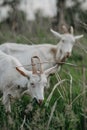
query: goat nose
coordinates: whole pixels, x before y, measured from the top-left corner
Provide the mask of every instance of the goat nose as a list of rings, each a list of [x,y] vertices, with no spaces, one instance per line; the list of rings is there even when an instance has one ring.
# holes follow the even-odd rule
[[[71,56],[71,53],[69,52],[68,51],[66,55],[67,57],[67,58]]]
[[[38,102],[40,105],[44,102],[43,101],[42,99],[39,99]]]

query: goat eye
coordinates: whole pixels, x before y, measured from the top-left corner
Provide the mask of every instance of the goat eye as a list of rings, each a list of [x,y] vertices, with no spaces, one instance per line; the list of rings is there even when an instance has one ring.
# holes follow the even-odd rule
[[[62,40],[63,44],[65,41],[63,38]]]
[[[20,89],[20,85],[16,86],[19,88],[17,89]]]
[[[31,86],[34,87],[35,87],[34,83],[31,83]]]
[[[28,80],[30,80],[30,77],[27,77]]]

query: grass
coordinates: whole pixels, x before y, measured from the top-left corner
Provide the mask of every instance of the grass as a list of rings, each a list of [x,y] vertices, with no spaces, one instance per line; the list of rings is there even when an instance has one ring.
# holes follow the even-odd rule
[[[87,88],[87,83],[86,79],[87,75],[87,69],[85,69],[85,73],[83,73],[83,67],[87,68],[87,55],[86,50],[87,52],[87,48],[86,41],[87,43],[86,35],[85,33],[85,38],[84,38],[79,42],[83,42],[82,43],[80,47],[79,44],[73,48],[72,57],[67,60],[67,62],[77,65],[78,67],[71,66],[67,65],[63,65],[60,72],[56,72],[56,74],[55,75],[51,77],[50,88],[48,88],[45,92],[45,98],[44,102],[41,107],[36,104],[31,102],[29,97],[25,95],[19,100],[15,101],[15,103],[12,103],[12,113],[11,115],[13,119],[14,123],[15,124],[11,125],[8,123],[7,116],[1,101],[0,102],[0,130],[28,130],[82,130],[87,127],[84,123],[84,120],[86,120],[87,108],[86,110],[87,104],[87,99],[86,101],[87,92],[86,94]],[[31,33],[25,33],[24,35],[24,32],[20,33],[13,33],[10,31],[12,30],[8,31],[9,29],[1,30],[0,33],[0,43],[7,42],[17,42],[18,44],[23,43],[30,44],[35,43],[33,44],[42,43],[50,43],[55,44],[57,43],[57,39],[51,35],[51,33],[47,30],[41,31],[44,29],[40,28],[37,31],[37,27],[36,29],[36,33],[31,35]],[[27,112],[27,106],[28,105],[29,110],[26,115],[25,113],[25,109]],[[85,85],[85,91],[84,88],[84,83]]]

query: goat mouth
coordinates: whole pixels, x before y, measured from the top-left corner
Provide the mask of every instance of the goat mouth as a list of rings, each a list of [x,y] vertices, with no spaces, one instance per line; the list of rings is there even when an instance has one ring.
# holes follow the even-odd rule
[[[41,106],[43,102],[43,100],[38,100],[35,98],[33,98],[32,104],[34,105],[35,104],[39,104],[37,105]]]

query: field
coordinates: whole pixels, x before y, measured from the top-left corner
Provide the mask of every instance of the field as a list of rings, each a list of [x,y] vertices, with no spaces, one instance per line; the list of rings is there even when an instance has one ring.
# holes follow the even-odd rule
[[[84,34],[84,38],[83,38],[76,43],[73,49],[72,54],[72,55],[61,68],[60,72],[56,72],[55,75],[51,76],[50,87],[51,88],[46,89],[45,92],[45,98],[44,103],[40,106],[39,106],[34,102],[31,101],[31,98],[26,95],[24,96],[19,100],[15,101],[12,105],[12,111],[11,115],[14,123],[9,125],[8,120],[2,103],[0,99],[0,130],[84,130],[82,129],[87,130],[87,91],[87,79],[86,81],[87,75],[87,37],[86,39],[87,35],[84,31],[79,31],[81,32],[76,32],[74,33],[79,34],[83,33]],[[50,26],[39,27],[35,27],[33,33],[29,30],[26,31],[26,26],[23,31],[19,32],[12,32],[6,25],[2,25],[0,31],[0,44],[4,43],[5,42],[17,42],[18,44],[22,43],[31,45],[34,44],[41,44],[46,43],[57,44],[58,40],[50,33]],[[26,108],[27,106],[28,104],[28,109]],[[26,110],[26,115],[25,113]]]

